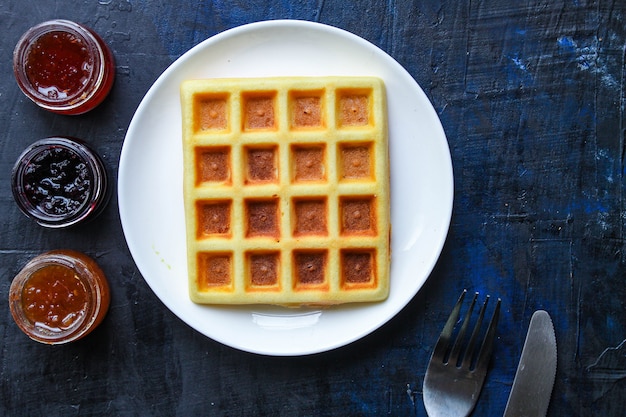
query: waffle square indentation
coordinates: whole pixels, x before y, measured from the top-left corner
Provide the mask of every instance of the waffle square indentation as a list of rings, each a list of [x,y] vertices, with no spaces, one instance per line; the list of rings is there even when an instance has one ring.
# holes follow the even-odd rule
[[[375,262],[374,264],[375,254],[373,250],[343,250],[341,254],[342,272],[343,279],[342,284],[345,286],[371,284],[375,283]]]
[[[243,94],[243,101],[244,105],[243,109],[244,113],[244,117],[243,130],[271,129],[276,127],[275,101],[276,93],[274,92],[267,92],[265,93]]]
[[[230,286],[232,283],[232,253],[222,253],[200,252],[197,257],[198,271],[197,284],[200,291],[205,291],[211,287],[222,286]]]
[[[344,180],[372,180],[374,163],[373,164],[372,145],[369,143],[363,143],[361,144],[341,144],[339,152],[340,156],[340,164],[339,168],[340,178]]]
[[[274,182],[278,179],[277,152],[277,147],[264,147],[260,148],[254,147],[250,147],[246,149],[246,178],[248,182]]]
[[[225,201],[201,200],[196,202],[197,224],[197,233],[196,235],[198,239],[204,239],[215,236],[219,236],[226,237],[230,236],[231,214],[231,201]]]
[[[371,91],[362,89],[346,89],[338,91],[337,96],[337,116],[338,126],[343,127],[365,126],[371,124],[370,103],[370,99]]]
[[[293,179],[295,182],[308,181],[321,181],[326,179],[325,145],[320,144],[318,145],[293,146],[291,150],[292,154],[293,172]]]
[[[246,213],[247,229],[246,236],[251,237],[258,237],[265,236],[279,238],[280,234],[278,202],[275,198],[271,200],[248,200],[245,202],[246,208]]]
[[[279,260],[280,256],[278,252],[269,252],[267,253],[249,253],[247,257],[248,264],[249,284],[249,288],[264,288],[266,289],[279,286],[280,261]]]
[[[322,97],[323,91],[299,91],[291,94],[290,99],[291,100],[290,113],[291,127],[297,129],[303,129],[320,127],[324,127],[324,117],[322,101]]]
[[[319,235],[328,235],[327,224],[327,219],[328,215],[326,199],[322,198],[300,199],[294,199],[293,204],[295,209],[294,216],[294,228],[293,232],[294,236]]]
[[[327,274],[327,251],[310,251],[302,250],[294,252],[294,265],[296,281],[295,282],[295,287],[298,288],[314,286],[319,286],[327,283],[326,272]]]
[[[214,130],[224,130],[228,128],[228,94],[222,93],[216,94],[197,94],[194,98],[194,117],[195,123],[194,130],[198,132]]]
[[[230,149],[227,147],[197,147],[195,151],[196,159],[196,184],[199,184],[207,182],[228,182],[230,179]]]
[[[345,235],[357,234],[360,235],[376,235],[376,214],[374,201],[374,197],[368,196],[364,197],[347,197],[341,199],[341,233]]]

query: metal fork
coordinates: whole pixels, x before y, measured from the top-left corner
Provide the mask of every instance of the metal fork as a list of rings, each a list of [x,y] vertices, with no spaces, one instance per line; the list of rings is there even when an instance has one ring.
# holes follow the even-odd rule
[[[452,336],[467,290],[464,290],[453,309],[434,348],[425,376],[423,388],[424,405],[430,417],[466,417],[471,413],[476,404],[485,379],[493,346],[500,309],[501,299],[497,300],[494,312],[479,350],[475,353],[481,326],[489,298],[488,294],[480,310],[478,318],[468,342],[465,342],[465,336],[478,295],[476,292],[464,318],[460,329],[453,344]]]

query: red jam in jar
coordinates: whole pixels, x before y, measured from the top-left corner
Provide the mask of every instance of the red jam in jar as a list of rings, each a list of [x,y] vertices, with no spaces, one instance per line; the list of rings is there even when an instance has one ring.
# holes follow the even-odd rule
[[[110,303],[110,294],[107,279],[102,271],[93,259],[84,254],[69,250],[56,250],[39,255],[26,264],[12,282],[9,293],[10,312],[20,329],[32,339],[47,344],[60,344],[80,339],[98,326],[106,314]]]
[[[35,26],[27,31],[18,42],[13,54],[13,66],[17,83],[26,96],[42,108],[59,114],[76,115],[90,111],[103,101],[110,91],[113,84],[115,71],[113,55],[101,37],[91,29],[77,23],[65,20],[52,20]]]
[[[108,184],[106,170],[100,157],[85,144],[75,139],[60,137],[53,137],[40,140],[28,147],[17,160],[12,173],[12,189],[15,200],[22,212],[43,226],[53,228],[60,228],[74,225],[94,217],[102,211],[109,199]]]

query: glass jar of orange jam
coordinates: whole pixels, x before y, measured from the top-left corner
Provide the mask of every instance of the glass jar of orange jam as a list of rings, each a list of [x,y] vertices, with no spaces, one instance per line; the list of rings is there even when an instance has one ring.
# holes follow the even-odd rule
[[[90,111],[103,101],[110,91],[113,84],[115,72],[113,55],[107,45],[98,34],[86,26],[67,20],[53,20],[42,23],[31,28],[23,35],[16,46],[13,56],[13,68],[17,83],[26,96],[42,108],[59,114],[76,115]]]
[[[107,280],[103,272],[93,259],[79,252],[68,250],[55,250],[40,255],[29,261],[13,280],[9,292],[10,311],[19,328],[33,340],[47,344],[58,344],[67,343],[82,338],[98,326],[107,313],[110,301],[110,294]]]

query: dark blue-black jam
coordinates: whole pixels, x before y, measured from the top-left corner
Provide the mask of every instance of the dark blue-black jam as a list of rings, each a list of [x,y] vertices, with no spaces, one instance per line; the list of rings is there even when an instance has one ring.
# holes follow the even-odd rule
[[[17,204],[22,212],[43,226],[57,228],[69,226],[80,223],[99,214],[106,205],[109,196],[106,170],[100,157],[83,142],[71,138],[53,137],[37,141],[25,150],[14,165],[12,176],[12,191]]]
[[[72,150],[56,146],[50,146],[39,153],[26,165],[23,180],[23,192],[32,205],[51,216],[65,216],[77,212],[89,198],[92,182],[92,176],[84,160]]]

